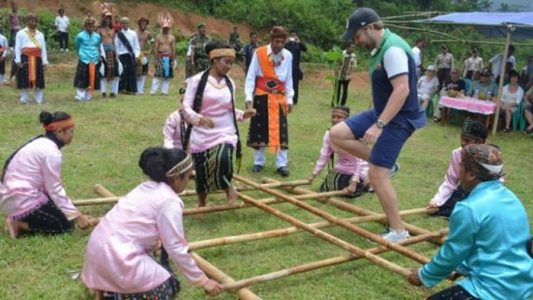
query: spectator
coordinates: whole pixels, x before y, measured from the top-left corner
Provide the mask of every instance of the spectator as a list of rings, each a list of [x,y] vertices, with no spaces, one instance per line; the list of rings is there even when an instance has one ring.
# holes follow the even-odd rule
[[[356,56],[354,52],[355,46],[354,44],[350,44],[343,52],[342,63],[341,61],[339,72],[338,70],[337,90],[337,94],[336,105],[345,106],[347,98],[348,88],[351,78],[351,72],[355,67],[357,63]]]
[[[438,89],[439,83],[437,79],[434,75],[435,71],[435,66],[431,65],[426,69],[426,74],[419,79],[417,84],[418,98],[420,105],[420,110],[424,112],[427,107],[430,99],[433,95]]]
[[[491,66],[491,70],[493,75],[495,76],[495,81],[499,83],[499,77],[501,70],[503,59],[503,53],[499,53],[490,59],[489,62]],[[510,45],[508,50],[508,54],[506,62],[511,64],[511,69],[508,70],[510,70],[515,69],[516,61],[516,60],[513,54],[515,49],[514,45]]]
[[[458,69],[455,68],[451,70],[451,79],[444,83],[444,85],[441,91],[441,95],[446,95],[452,97],[457,97],[465,94],[466,84],[464,80],[460,78]],[[442,111],[442,107],[439,103],[438,109],[435,110],[433,120],[435,122],[439,122],[441,119]]]
[[[292,64],[292,72],[294,95],[293,100],[293,104],[297,106],[299,94],[299,81],[303,79],[303,73],[300,67],[301,56],[301,52],[307,51],[307,46],[299,39],[296,30],[290,31],[288,40],[286,44],[285,43],[285,48],[291,52],[293,57]]]
[[[454,56],[450,53],[447,45],[442,45],[442,52],[436,57],[435,63],[437,70],[437,75],[439,82],[439,90],[442,89],[445,80],[449,78],[450,72],[454,67]]]
[[[64,9],[62,8],[58,10],[58,16],[56,16],[55,21],[55,25],[56,27],[59,46],[60,51],[69,51],[68,46],[68,40],[69,36],[68,31],[70,23],[69,19],[68,17],[64,15]]]
[[[259,46],[259,44],[257,40],[257,32],[251,31],[249,37],[250,35],[250,43],[244,47],[244,51],[243,51],[245,58],[245,75],[247,72],[249,67],[252,60],[253,55],[255,51]]]
[[[510,127],[512,115],[520,104],[524,95],[524,90],[520,87],[518,83],[519,79],[519,73],[513,70],[509,74],[510,79],[510,83],[504,86],[502,92],[502,97],[499,103],[500,109],[505,115],[505,125],[504,132],[508,132],[511,130]]]
[[[206,34],[206,29],[204,23],[197,24],[197,34],[195,34],[189,43],[188,56],[188,60],[190,65],[190,69],[187,73],[186,78],[188,78],[194,75],[207,69],[210,65],[210,61],[207,54],[205,49],[205,45],[211,40]]]
[[[530,87],[525,95],[524,100],[526,101],[525,103],[525,107],[524,114],[528,123],[528,127],[526,129],[526,133],[531,134],[533,133],[533,84],[530,83]]]
[[[533,56],[528,57],[528,63],[522,70],[520,76],[520,85],[524,90],[528,90],[531,85],[533,82]]]
[[[414,58],[417,69],[417,79],[418,77],[419,79],[423,72],[422,71],[422,52],[425,44],[423,39],[417,39],[415,43],[415,45],[412,49],[413,55],[414,53]]]
[[[469,79],[469,80],[473,80],[474,75],[482,70],[484,66],[483,64],[483,60],[479,55],[479,51],[477,48],[473,48],[471,52],[471,56],[467,59],[464,62],[464,68],[463,77]]]
[[[9,46],[13,48],[15,45],[15,41],[17,32],[22,28],[21,25],[21,19],[19,15],[18,14],[18,8],[15,2],[11,2],[12,10],[9,16],[8,22],[10,31],[10,35]]]
[[[497,96],[497,92],[498,88],[496,84],[490,80],[491,73],[489,72],[488,68],[484,68],[480,73],[480,77],[479,81],[475,81],[470,88],[467,94],[469,96],[477,99],[494,101],[496,96]]]
[[[0,33],[0,84],[4,84],[5,68],[5,61],[6,63],[9,48],[8,41],[6,37]],[[0,28],[1,30],[2,26],[0,23]]]

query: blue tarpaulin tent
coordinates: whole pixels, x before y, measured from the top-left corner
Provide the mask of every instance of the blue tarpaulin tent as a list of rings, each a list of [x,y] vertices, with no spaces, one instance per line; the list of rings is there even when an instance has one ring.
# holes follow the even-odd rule
[[[466,13],[454,13],[438,16],[425,21],[425,22],[433,23],[463,25],[475,26],[477,30],[489,37],[498,38],[506,35],[507,25],[512,25],[514,29],[512,33],[513,39],[533,39],[533,12],[470,12]]]
[[[490,37],[497,38],[506,36],[506,42],[504,50],[504,57],[508,56],[508,47],[510,43],[512,34],[513,39],[533,39],[533,12],[470,12],[466,13],[452,13],[435,17],[421,22],[426,23],[432,23],[456,25],[474,26],[477,30]],[[504,68],[505,64],[502,64],[500,73],[499,90],[496,102],[499,103],[502,92]],[[498,105],[495,114],[495,119],[492,132],[496,133],[500,110]]]

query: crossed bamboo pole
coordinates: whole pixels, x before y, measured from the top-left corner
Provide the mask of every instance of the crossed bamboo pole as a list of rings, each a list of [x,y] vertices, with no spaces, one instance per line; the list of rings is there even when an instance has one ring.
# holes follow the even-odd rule
[[[334,198],[330,198],[326,199],[317,199],[322,202],[328,203],[336,207],[345,211],[353,213],[360,216],[364,216],[377,215],[378,213],[372,211],[338,199]],[[430,231],[405,222],[403,222],[404,227],[410,232],[416,235],[425,234],[430,233]],[[300,187],[295,187],[289,191],[298,195],[315,193],[314,192]],[[438,246],[442,245],[444,242],[444,237],[442,238],[433,238],[429,240],[429,241]],[[280,181],[269,178],[264,178],[262,182],[271,183],[275,183]],[[376,220],[383,224],[387,225],[387,221],[385,219],[381,220]]]
[[[286,236],[297,233],[302,232],[300,228],[293,226],[284,228],[246,234],[222,237],[192,242],[189,243],[189,248],[191,251],[201,249],[212,247],[259,240]],[[386,214],[381,214],[377,215],[363,216],[342,219],[351,223],[356,224],[375,221],[386,220]],[[429,210],[425,208],[417,208],[408,210],[400,211],[400,215],[404,216],[409,215],[416,215],[425,213]],[[310,223],[308,225],[317,229],[332,227],[336,225],[326,221],[320,221],[322,222]],[[427,236],[431,234],[426,234],[422,236]],[[432,234],[430,238],[433,238]]]
[[[117,202],[122,196],[116,196],[110,192],[102,185],[96,184],[94,188],[95,192],[103,198],[87,199],[82,199],[73,201],[74,206],[87,206],[94,205],[113,204]],[[267,183],[261,185],[263,186],[271,188],[283,187],[289,189],[296,187],[297,186],[306,185],[310,184],[308,180],[294,180],[296,181],[285,182]],[[193,190],[186,190],[179,194],[180,197],[193,196],[198,194]],[[238,190],[241,191],[250,191],[255,190],[255,188],[247,187],[239,187]],[[339,191],[335,191],[337,192],[331,194],[331,196],[340,195],[343,193]],[[220,211],[224,210],[221,205],[220,209],[213,209],[213,211]],[[239,209],[234,204],[231,209]],[[212,193],[221,193],[225,191],[215,191]],[[199,213],[203,213],[203,210],[199,210],[198,214]],[[205,208],[206,212],[210,212],[211,211]]]
[[[339,256],[321,260],[300,265],[273,272],[252,277],[233,282],[230,282],[222,284],[222,288],[228,290],[240,289],[257,284],[278,279],[292,275],[306,272],[322,268],[344,263],[362,258],[362,256],[351,254]],[[448,233],[448,229],[442,229],[441,231],[416,236],[400,242],[398,245],[405,246],[428,240],[428,239],[433,238],[442,237]],[[391,250],[383,246],[378,246],[365,251],[376,255]]]
[[[334,224],[336,224],[350,230],[355,233],[372,240],[388,248],[406,256],[420,263],[424,264],[429,262],[430,259],[414,251],[400,245],[388,241],[376,234],[344,220],[338,218],[333,215],[304,202],[300,201],[273,189],[261,187],[261,185],[235,174],[234,179],[245,184],[280,198],[325,219]]]

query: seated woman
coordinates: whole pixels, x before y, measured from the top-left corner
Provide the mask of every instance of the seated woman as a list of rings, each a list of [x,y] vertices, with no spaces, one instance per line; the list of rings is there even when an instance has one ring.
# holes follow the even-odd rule
[[[72,230],[74,221],[80,228],[85,229],[96,223],[95,219],[80,213],[73,204],[62,185],[60,173],[62,158],[61,148],[71,143],[73,137],[75,124],[74,119],[67,113],[58,111],[52,114],[48,112],[42,111],[39,116],[40,121],[45,129],[45,134],[32,139],[13,152],[6,161],[0,179],[0,209],[6,216],[5,224],[12,238],[16,238],[22,233],[60,234]]]
[[[501,101],[499,103],[500,109],[505,115],[505,125],[504,132],[509,132],[511,131],[510,127],[511,123],[512,115],[517,109],[521,102],[524,96],[524,91],[519,85],[519,73],[513,70],[509,72],[510,83],[504,86],[503,88]]]
[[[160,265],[154,258],[149,255],[150,250],[158,248],[159,240],[182,274],[196,287],[203,287],[210,295],[217,295],[221,291],[219,283],[208,278],[198,267],[189,253],[182,222],[182,216],[184,205],[178,195],[186,186],[193,168],[192,157],[179,149],[157,148],[145,149],[140,158],[139,165],[150,180],[142,183],[121,199],[106,215],[90,236],[85,257],[81,278],[87,287],[94,290],[106,299],[172,299],[179,291],[179,283],[167,264]]]
[[[450,217],[449,234],[448,238],[430,262],[417,269],[413,269],[407,279],[412,285],[432,287],[446,278],[457,279],[459,274],[465,277],[456,284],[428,297],[429,300],[446,299],[498,299],[531,300],[533,295],[533,262],[525,245],[530,238],[530,229],[527,213],[520,199],[499,181],[503,173],[503,161],[501,152],[495,145],[476,144],[463,147],[459,173],[461,186],[470,195],[457,204]]]
[[[428,208],[438,208],[438,210],[431,215],[438,216],[449,217],[451,214],[457,202],[463,200],[467,195],[460,185],[459,180],[459,167],[461,160],[461,152],[464,147],[471,144],[484,144],[488,135],[487,130],[483,124],[469,119],[466,119],[463,123],[460,139],[460,147],[452,151],[449,166],[444,178],[444,179],[437,192],[427,205]]]
[[[205,206],[208,193],[217,190],[225,190],[228,203],[237,200],[237,194],[231,183],[233,172],[232,154],[235,148],[237,160],[241,160],[242,152],[237,123],[254,115],[255,111],[251,109],[244,112],[235,108],[235,84],[227,75],[235,61],[235,51],[231,46],[219,41],[212,41],[205,46],[211,64],[209,68],[203,72],[197,74],[189,79],[183,102],[183,114],[187,123],[191,124],[186,133],[183,147],[191,152],[194,160],[196,188],[199,198],[199,206]]]
[[[419,79],[417,84],[418,98],[420,105],[420,110],[425,111],[428,105],[430,99],[433,95],[438,90],[439,82],[435,74],[435,65],[429,65],[426,71],[426,74]]]
[[[352,197],[360,196],[363,191],[368,187],[368,163],[361,159],[352,155],[339,150],[332,145],[329,135],[329,130],[327,130],[323,138],[323,143],[319,158],[312,173],[307,179],[312,182],[330,160],[334,165],[333,170],[329,171],[320,188],[322,192],[346,189]],[[332,109],[331,116],[331,124],[333,126],[349,117],[349,108],[345,106],[337,106]],[[334,162],[334,154],[337,154],[337,160]]]

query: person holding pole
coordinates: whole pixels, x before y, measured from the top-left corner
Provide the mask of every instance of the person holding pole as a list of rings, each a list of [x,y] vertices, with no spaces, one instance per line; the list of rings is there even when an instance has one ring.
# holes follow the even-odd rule
[[[372,56],[369,69],[372,86],[373,108],[359,113],[334,126],[330,131],[330,136],[333,144],[342,150],[369,162],[369,173],[370,183],[374,188],[386,215],[391,230],[381,236],[385,239],[392,242],[399,242],[409,237],[409,233],[405,229],[400,217],[397,198],[396,194],[389,177],[393,169],[402,146],[416,129],[425,126],[426,122],[425,112],[420,111],[417,95],[417,87],[416,64],[409,45],[402,38],[385,28],[377,13],[369,8],[359,8],[349,17],[344,38],[346,43],[354,42],[370,51]]]
[[[413,269],[407,279],[412,284],[418,286],[432,287],[445,278],[456,279],[461,275],[465,277],[455,285],[426,298],[431,300],[442,299],[531,299],[533,295],[533,260],[528,253],[531,246],[529,223],[525,208],[515,194],[503,185],[499,179],[503,174],[503,161],[501,151],[495,145],[481,144],[473,144],[463,147],[459,173],[461,186],[469,194],[467,198],[457,203],[450,217],[450,232],[448,238],[430,262],[418,269]]]

